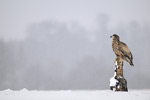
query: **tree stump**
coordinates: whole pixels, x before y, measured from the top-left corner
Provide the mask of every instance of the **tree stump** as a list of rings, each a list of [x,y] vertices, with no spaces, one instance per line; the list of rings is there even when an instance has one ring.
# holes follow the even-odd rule
[[[127,93],[128,89],[127,86],[127,82],[123,75],[123,60],[119,57],[117,57],[114,62],[115,64],[115,68],[114,72],[115,70],[114,75],[115,76],[110,79],[110,88],[111,90],[120,91],[126,91]]]

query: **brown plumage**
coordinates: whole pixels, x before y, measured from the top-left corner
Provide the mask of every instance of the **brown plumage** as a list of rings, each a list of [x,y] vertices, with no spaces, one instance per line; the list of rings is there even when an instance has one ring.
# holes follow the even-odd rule
[[[113,38],[112,45],[113,50],[117,57],[119,57],[126,61],[132,66],[134,66],[133,61],[132,63],[133,58],[132,54],[129,49],[127,45],[125,43],[121,42],[118,35],[115,34],[111,36],[112,40]]]

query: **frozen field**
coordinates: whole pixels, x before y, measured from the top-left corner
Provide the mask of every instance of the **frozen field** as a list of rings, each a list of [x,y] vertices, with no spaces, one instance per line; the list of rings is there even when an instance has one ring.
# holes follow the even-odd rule
[[[63,91],[64,90],[60,91],[29,91],[25,89],[18,91],[14,91],[7,89],[9,90],[6,90],[0,91],[0,100],[150,100],[150,90],[129,90],[129,92],[115,92],[108,90],[98,90],[86,91],[82,90],[74,91],[71,90]]]

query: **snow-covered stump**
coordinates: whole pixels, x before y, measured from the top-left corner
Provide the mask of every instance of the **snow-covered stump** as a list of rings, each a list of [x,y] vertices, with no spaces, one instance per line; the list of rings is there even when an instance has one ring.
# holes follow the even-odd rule
[[[123,75],[123,62],[121,58],[117,57],[115,60],[115,68],[114,72],[115,70],[114,75],[111,79],[110,77],[110,89],[114,91],[128,91],[127,84],[127,82]]]

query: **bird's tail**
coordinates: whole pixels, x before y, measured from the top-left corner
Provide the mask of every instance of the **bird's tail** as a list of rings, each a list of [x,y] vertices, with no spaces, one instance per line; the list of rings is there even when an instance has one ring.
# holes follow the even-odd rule
[[[131,59],[130,61],[130,65],[133,66],[135,65],[133,63]]]

